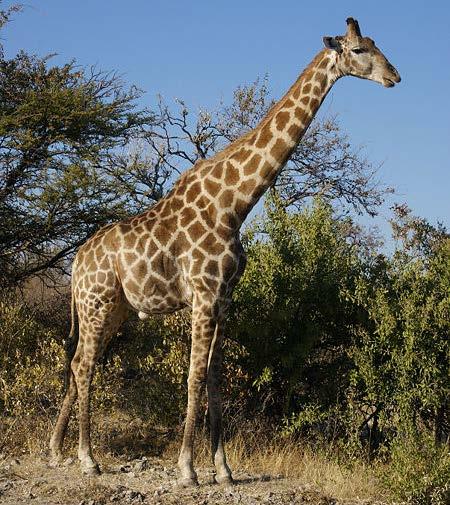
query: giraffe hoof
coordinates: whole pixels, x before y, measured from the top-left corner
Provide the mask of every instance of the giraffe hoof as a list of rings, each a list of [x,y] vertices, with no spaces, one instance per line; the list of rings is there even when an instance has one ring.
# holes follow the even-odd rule
[[[83,467],[82,470],[83,475],[90,476],[96,476],[101,475],[101,472],[98,464],[93,465],[95,466]]]
[[[178,480],[178,484],[179,486],[184,488],[191,487],[196,487],[199,485],[198,482],[197,478],[194,478],[189,477],[185,478],[182,478]]]

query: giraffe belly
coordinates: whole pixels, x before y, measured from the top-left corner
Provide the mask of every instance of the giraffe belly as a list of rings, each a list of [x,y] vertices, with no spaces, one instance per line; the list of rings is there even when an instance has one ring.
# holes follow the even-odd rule
[[[117,260],[118,276],[121,280],[123,292],[130,306],[139,314],[141,318],[145,315],[170,313],[189,305],[192,296],[184,280],[181,269],[175,258],[166,251],[159,249],[152,243],[152,248],[144,242],[140,247],[147,250],[141,257],[135,253],[126,252],[119,253]]]
[[[191,295],[182,289],[181,290],[178,282],[173,281],[168,285],[164,285],[160,280],[151,278],[138,289],[137,286],[125,283],[123,289],[126,299],[133,309],[137,311],[140,319],[146,319],[149,315],[170,313],[187,306],[191,304]]]

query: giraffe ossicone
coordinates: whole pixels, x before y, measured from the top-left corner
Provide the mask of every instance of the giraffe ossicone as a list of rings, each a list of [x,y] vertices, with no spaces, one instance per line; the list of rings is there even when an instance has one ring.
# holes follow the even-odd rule
[[[322,102],[336,80],[346,75],[372,80],[391,88],[401,77],[370,38],[362,37],[357,21],[349,17],[345,36],[324,37],[325,50],[320,51],[283,97],[268,113],[258,126],[209,159],[199,161],[182,175],[169,193],[145,213],[102,228],[79,249],[72,267],[72,335],[75,339],[75,321],[78,317],[78,340],[75,353],[70,362],[68,386],[50,442],[53,463],[57,464],[62,458],[62,447],[71,409],[77,397],[79,401],[79,444],[78,455],[83,473],[98,473],[99,469],[92,453],[90,438],[89,395],[95,364],[113,335],[131,310],[135,311],[142,320],[152,314],[170,313],[187,306],[192,307],[192,339],[188,383],[188,404],[179,464],[182,485],[197,484],[197,478],[193,463],[193,452],[195,424],[204,384],[207,388],[212,452],[217,482],[232,482],[232,476],[226,460],[222,437],[222,415],[220,385],[224,320],[234,287],[245,269],[245,256],[239,237],[239,229],[249,212],[273,181],[300,141]]]

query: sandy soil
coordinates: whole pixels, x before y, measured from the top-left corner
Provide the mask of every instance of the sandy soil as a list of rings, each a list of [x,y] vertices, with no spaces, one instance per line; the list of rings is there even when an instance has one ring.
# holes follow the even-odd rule
[[[272,475],[253,475],[236,473],[234,486],[221,486],[214,483],[212,470],[200,468],[198,472],[200,486],[186,489],[177,485],[177,469],[173,463],[155,458],[144,458],[119,464],[119,460],[102,461],[102,475],[98,477],[85,477],[80,474],[77,463],[68,459],[63,467],[58,469],[48,468],[46,460],[27,456],[20,459],[5,459],[0,462],[0,503],[7,505],[51,505],[62,504],[66,505],[147,504],[178,504],[182,505],[237,504],[249,505],[264,504],[280,505],[295,504],[330,505],[338,502],[331,497],[325,496],[305,483]]]

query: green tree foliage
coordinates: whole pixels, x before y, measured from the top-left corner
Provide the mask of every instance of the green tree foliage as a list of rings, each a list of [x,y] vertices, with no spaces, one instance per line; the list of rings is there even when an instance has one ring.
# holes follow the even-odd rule
[[[447,416],[449,384],[448,378],[450,319],[450,238],[442,227],[433,227],[424,220],[412,217],[404,207],[399,207],[393,224],[396,235],[402,237],[402,245],[389,262],[383,258],[370,266],[359,280],[355,292],[355,300],[367,310],[367,322],[357,328],[357,339],[351,351],[356,367],[352,373],[352,384],[367,403],[377,406],[377,416],[381,428],[392,429],[394,434],[420,430],[422,425],[435,432],[437,440],[442,439],[446,430],[448,437],[448,420]]]
[[[346,343],[347,327],[352,310],[347,306],[343,293],[353,281],[358,265],[351,245],[347,239],[350,222],[334,220],[331,206],[322,200],[316,200],[312,206],[298,213],[288,213],[281,204],[279,195],[274,194],[267,205],[265,219],[248,230],[246,242],[248,265],[235,294],[232,321],[232,334],[249,352],[244,369],[251,370],[257,389],[271,393],[274,412],[289,414],[306,400],[310,403],[320,401],[323,405],[330,404],[336,397],[340,385],[332,370],[343,365],[344,354],[341,347]],[[317,377],[330,377],[317,384]],[[317,348],[321,348],[320,357],[314,353]]]
[[[31,56],[21,52],[13,60],[0,59],[0,214],[3,220],[0,235],[0,271],[3,281],[13,284],[33,274],[46,271],[50,267],[63,266],[62,260],[103,224],[140,209],[141,205],[156,200],[160,195],[158,188],[161,182],[147,167],[144,173],[141,160],[128,152],[126,162],[120,163],[120,148],[129,149],[130,142],[138,138],[142,129],[149,123],[151,116],[144,111],[137,110],[135,103],[140,94],[136,89],[125,90],[116,76],[79,68],[73,62],[62,66],[50,66],[50,59]]]
[[[449,496],[450,461],[446,444],[449,440],[450,426],[448,397],[450,389],[449,373],[450,351],[450,236],[442,226],[434,227],[425,220],[413,216],[405,206],[395,208],[396,216],[392,223],[395,237],[399,239],[399,248],[391,259],[381,258],[369,267],[359,280],[354,294],[356,303],[365,308],[367,319],[363,325],[355,325],[355,340],[350,351],[354,366],[350,374],[351,385],[349,395],[357,405],[372,405],[372,435],[377,443],[389,447],[392,455],[392,463],[386,478],[390,485],[401,498],[424,503],[445,503]]]
[[[225,345],[225,407],[228,429],[234,432],[248,420],[259,419],[273,431],[337,446],[353,457],[384,458],[382,481],[400,498],[419,503],[445,503],[450,462],[445,444],[448,440],[448,335],[450,279],[450,250],[448,233],[406,213],[395,220],[396,235],[408,238],[390,258],[362,243],[363,237],[355,237],[353,222],[336,217],[330,205],[319,199],[299,212],[287,212],[276,194],[267,202],[265,215],[251,225],[244,236],[249,265],[234,295]],[[103,414],[129,416],[137,422],[169,427],[183,420],[187,389],[186,380],[189,351],[190,320],[187,312],[125,325],[99,365],[94,387],[94,407]],[[2,358],[0,378],[0,402],[12,427],[17,412],[28,418],[54,410],[61,390],[62,352],[56,342],[67,329],[56,330],[59,318],[49,314],[52,325],[23,305],[0,304],[0,346]]]
[[[14,4],[5,9],[0,9],[0,29],[5,25],[7,24],[13,14],[21,11],[22,9],[22,5],[20,4]],[[3,49],[0,43],[0,53],[3,57]],[[0,5],[4,2],[1,0]]]
[[[269,203],[264,220],[249,230],[247,238],[248,267],[236,291],[230,325],[231,335],[244,348],[237,359],[246,373],[247,411],[253,415],[258,411],[280,425],[280,418],[284,418],[285,434],[297,433],[343,445],[354,454],[355,448],[368,449],[371,456],[387,456],[389,463],[383,473],[384,482],[399,498],[418,503],[445,503],[448,498],[450,465],[446,444],[449,438],[448,395],[449,391],[450,239],[445,229],[413,216],[405,206],[396,207],[393,223],[394,236],[400,240],[395,254],[390,258],[364,243],[364,237],[355,236],[352,221],[335,218],[330,206],[320,200],[298,213],[287,213],[276,195]]]

